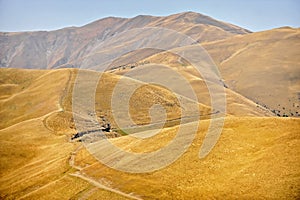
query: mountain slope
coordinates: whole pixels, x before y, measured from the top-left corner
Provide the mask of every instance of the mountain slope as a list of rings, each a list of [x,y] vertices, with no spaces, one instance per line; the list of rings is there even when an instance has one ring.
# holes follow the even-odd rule
[[[198,99],[199,103],[206,105],[211,106],[212,97],[207,87],[207,83],[199,73],[198,71],[187,62],[185,61],[181,61],[177,55],[166,52],[162,52],[164,53],[159,53],[138,62],[134,64],[135,68],[131,68],[131,64],[127,65],[130,67],[119,68],[109,71],[109,72],[121,75],[128,76],[127,73],[130,72],[130,74],[139,74],[140,77],[148,77],[154,75],[150,71],[152,67],[154,69],[157,64],[142,64],[145,63],[158,63],[163,64],[168,66],[186,79],[192,87]],[[226,113],[235,116],[274,116],[274,113],[242,95],[230,89],[225,86],[224,91],[226,95]],[[174,82],[173,77],[165,77],[165,78],[170,86],[172,85],[180,90],[181,86],[178,82]],[[148,70],[145,70],[145,66],[147,66]],[[181,90],[185,90],[183,88]]]
[[[225,81],[228,87],[252,100],[268,107],[280,116],[299,116],[300,110],[300,100],[299,96],[300,86],[300,55],[299,51],[300,45],[300,29],[293,29],[284,27],[267,31],[249,34],[249,35],[235,37],[221,41],[204,44],[204,48],[208,51],[218,66]]]
[[[130,19],[109,17],[97,21],[81,27],[77,27],[66,28],[54,31],[46,32],[45,31],[39,32],[9,33],[0,33],[0,67],[31,68],[37,69],[41,68],[45,69],[65,67],[80,67],[81,61],[84,57],[93,52],[93,48],[103,41],[113,36],[118,33],[136,28],[151,27],[159,27],[171,29],[188,35],[199,41],[213,41],[223,39],[234,35],[250,33],[249,31],[233,25],[218,21],[206,16],[197,13],[187,12],[164,17],[138,16]],[[141,40],[144,36],[141,34],[137,40]]]
[[[300,103],[299,99],[300,83],[300,56],[299,52],[300,44],[300,29],[296,29],[284,27],[278,29],[236,36],[226,39],[212,42],[202,43],[203,48],[206,50],[218,67],[222,78],[229,89],[245,97],[260,106],[266,107],[276,115],[281,116],[300,116]],[[127,65],[111,70],[115,74],[123,74],[131,70],[132,66],[138,67],[148,63],[160,63],[168,65],[179,71],[186,72],[188,79],[194,79],[199,76],[196,71],[189,67],[190,63],[185,60],[167,52],[156,52],[156,54],[140,59],[131,64],[130,59],[133,58],[132,53],[123,56],[115,62],[118,66],[122,63],[128,63]],[[178,47],[183,51],[188,51],[194,47],[192,46]],[[233,101],[227,107],[234,106],[235,102]]]

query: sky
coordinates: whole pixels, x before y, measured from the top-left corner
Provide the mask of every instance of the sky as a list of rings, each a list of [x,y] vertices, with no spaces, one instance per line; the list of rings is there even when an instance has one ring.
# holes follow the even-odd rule
[[[146,15],[165,16],[181,12],[192,11],[207,15],[216,19],[234,24],[253,31],[260,31],[285,26],[300,27],[300,0],[183,0],[174,1],[168,0],[100,0],[0,0],[0,31],[8,32],[23,31],[53,30],[71,26],[81,26],[91,22],[108,16],[127,17],[133,17],[142,14]]]

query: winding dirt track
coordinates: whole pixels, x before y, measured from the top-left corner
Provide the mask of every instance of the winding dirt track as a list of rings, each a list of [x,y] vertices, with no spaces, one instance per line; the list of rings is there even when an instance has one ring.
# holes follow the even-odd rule
[[[69,165],[73,168],[77,170],[78,171],[74,173],[70,173],[69,175],[75,177],[80,178],[86,181],[100,189],[106,190],[120,195],[129,198],[139,200],[141,200],[141,198],[133,195],[134,194],[128,194],[116,189],[108,187],[108,186],[102,184],[83,173],[81,171],[84,169],[81,167],[76,165],[75,163],[75,159],[78,151],[82,148],[83,148],[83,145],[79,145],[71,154],[69,161]],[[65,110],[63,102],[66,97],[68,92],[72,92],[70,90],[72,89],[71,84],[71,79],[73,78],[74,74],[73,75],[71,71],[68,79],[65,89],[64,89],[60,99],[59,98],[59,103],[58,107],[59,107],[59,112],[61,110]],[[57,110],[41,117],[44,117],[44,125],[48,130],[47,124],[46,122],[48,117],[52,114],[58,112]]]
[[[85,175],[83,175],[79,173],[75,173],[73,174],[69,174],[69,175],[77,177],[89,182],[90,183],[99,188],[102,189],[118,194],[128,198],[139,200],[141,200],[141,198],[131,195],[133,194],[128,194],[112,188],[110,188],[106,186],[101,184],[95,180],[94,180],[90,178]]]
[[[78,171],[74,173],[71,173],[68,175],[80,178],[86,181],[100,189],[102,189],[118,194],[128,198],[139,200],[143,200],[139,197],[135,196],[131,194],[128,194],[116,189],[112,188],[109,187],[100,183],[92,178],[81,172],[82,168],[79,166],[75,165],[75,158],[78,151],[82,148],[83,148],[83,145],[79,145],[71,154],[71,156],[69,162],[70,166],[77,170],[79,170]]]

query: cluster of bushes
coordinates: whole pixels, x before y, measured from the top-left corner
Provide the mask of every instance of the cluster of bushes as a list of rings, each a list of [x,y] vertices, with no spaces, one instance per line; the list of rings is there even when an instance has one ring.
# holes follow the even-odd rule
[[[282,110],[286,111],[282,113],[281,112],[280,110],[271,110],[276,116],[283,117],[298,117],[300,116],[297,110],[294,114],[291,110],[287,111],[285,107],[282,107]],[[280,107],[280,104],[279,105]]]
[[[260,102],[256,102],[257,106],[259,105],[269,110],[271,110],[271,112],[273,112],[276,116],[281,117],[300,117],[300,115],[298,111],[292,112],[290,108],[288,112],[287,110],[285,107],[281,107],[281,106],[282,105],[278,104],[279,109],[270,109],[267,105],[259,103]],[[295,103],[293,103],[293,107],[298,107],[300,106],[296,106]]]

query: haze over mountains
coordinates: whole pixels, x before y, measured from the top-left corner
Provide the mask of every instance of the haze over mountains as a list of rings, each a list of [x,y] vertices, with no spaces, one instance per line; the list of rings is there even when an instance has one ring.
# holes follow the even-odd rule
[[[193,12],[186,12],[163,17],[141,15],[130,19],[110,17],[96,21],[81,27],[70,27],[54,31],[0,33],[0,198],[9,199],[100,199],[160,199],[263,198],[298,199],[300,195],[300,154],[299,150],[300,110],[300,29],[286,27],[254,33],[246,29]],[[196,127],[194,140],[179,159],[163,169],[139,174],[123,172],[106,166],[91,155],[107,153],[106,157],[113,163],[122,165],[130,163],[130,158],[116,157],[109,147],[101,142],[102,132],[111,143],[128,152],[139,154],[153,152],[167,145],[178,136],[178,129],[183,129],[182,141],[190,136],[192,127]],[[224,118],[224,125],[218,142],[207,157],[199,159],[199,153],[214,119],[218,121]],[[202,52],[207,52],[213,67],[204,62],[203,74],[195,69],[190,61],[175,53],[180,52],[191,55],[200,47]],[[167,37],[166,49],[144,48],[126,51],[132,47],[143,47],[158,29],[169,31],[159,33]],[[160,76],[154,73],[156,69],[167,76],[162,77],[170,88],[142,81]],[[184,78],[195,94],[195,99],[189,96],[184,85],[166,69],[170,69]],[[211,88],[216,88],[214,96],[225,98],[224,104],[227,110],[219,110],[212,100]],[[89,91],[95,92],[95,102],[89,103]],[[154,105],[160,105],[164,111],[152,109]],[[212,75],[212,79],[205,79],[206,70]],[[128,100],[129,89],[137,87]],[[91,144],[87,150],[82,143],[86,141]],[[154,39],[154,47],[163,42]],[[80,128],[75,120],[82,122],[85,126]],[[219,70],[221,77],[217,76],[214,66]],[[95,123],[99,123],[101,127],[95,130]],[[121,106],[128,103],[128,111]],[[157,135],[151,135],[150,131],[158,131]],[[149,167],[138,163],[143,168]],[[83,80],[78,82],[78,76]],[[95,77],[101,77],[97,82]]]

